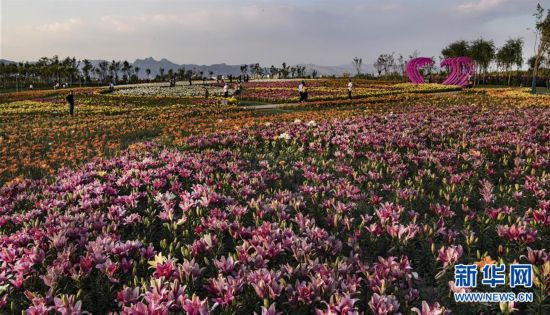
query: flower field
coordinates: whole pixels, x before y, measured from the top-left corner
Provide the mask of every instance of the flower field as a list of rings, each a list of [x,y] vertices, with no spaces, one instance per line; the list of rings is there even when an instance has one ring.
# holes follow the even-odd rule
[[[75,117],[66,117],[67,107],[63,96],[69,90],[47,91],[32,91],[0,95],[0,157],[0,184],[16,179],[29,178],[39,178],[54,173],[57,169],[67,166],[75,166],[94,157],[109,156],[125,148],[130,144],[145,140],[157,140],[162,139],[163,143],[181,145],[188,135],[199,132],[239,128],[264,120],[261,116],[265,116],[269,119],[270,114],[259,114],[241,110],[233,106],[222,106],[219,97],[213,97],[208,99],[198,96],[177,96],[178,88],[161,88],[170,91],[175,91],[175,95],[155,94],[155,89],[160,89],[159,85],[133,86],[105,95],[100,94],[100,89],[75,89],[77,101]],[[320,105],[330,108],[354,104],[354,111],[369,103],[360,99],[350,101],[342,101],[336,100],[337,104],[330,104],[319,101],[308,103],[312,107],[308,112],[303,111],[286,113],[282,119],[290,120],[304,116],[322,120],[326,113],[312,111]],[[388,99],[411,99],[402,93],[378,97],[377,102],[384,102]],[[121,95],[116,93],[125,91],[134,91],[135,95]],[[338,111],[330,115],[350,115],[349,111],[343,112]],[[296,83],[291,81],[283,83],[289,87]],[[267,84],[268,82],[250,84]]]
[[[365,99],[342,100],[332,94],[309,103],[270,111],[254,111],[220,104],[191,95],[102,95],[86,88],[77,94],[77,116],[67,117],[61,93],[0,96],[0,177],[4,184],[0,190],[0,313],[55,314],[109,314],[363,314],[547,314],[550,294],[550,98],[514,96],[502,97],[496,92],[476,91],[458,94],[424,94],[434,87],[411,88],[407,85],[380,84],[388,94],[371,94]],[[493,262],[534,264],[533,304],[460,304],[453,301],[452,293],[466,290],[455,285],[453,275],[456,264],[485,264]],[[250,82],[243,97],[256,91],[285,91],[293,89],[295,82]],[[309,81],[310,92],[336,91],[337,81]],[[378,88],[357,84],[358,93]]]
[[[399,84],[387,84],[364,80],[354,80],[353,98],[364,98],[386,96],[408,93],[427,93],[451,91],[459,90],[460,88],[453,86],[447,86],[436,84],[415,85],[407,83]],[[246,100],[251,100],[275,103],[290,103],[299,101],[299,96],[297,91],[298,81],[285,81],[283,82],[253,82],[245,85],[245,89],[242,98]],[[335,100],[348,99],[347,81],[343,80],[316,80],[305,82],[308,87],[309,99],[313,101]]]
[[[165,83],[154,83],[124,86],[116,89],[112,96],[148,97],[163,98],[203,98],[207,89],[210,97],[221,97],[223,93],[223,85],[219,83],[213,83],[189,85],[184,82],[180,82],[174,87],[170,87]],[[293,103],[299,101],[298,90],[299,80],[276,81],[265,80],[243,83],[243,92],[242,99],[246,100],[276,103]],[[428,93],[460,90],[460,87],[435,84],[416,85],[407,83],[399,84],[393,84],[364,80],[355,80],[354,85],[354,98],[365,98],[379,96],[386,96],[407,93]],[[309,99],[313,101],[348,99],[347,80],[306,80],[310,95]],[[234,93],[236,83],[228,83],[230,87],[230,94]]]
[[[145,97],[185,97],[189,98],[196,97],[204,97],[206,88],[211,96],[223,96],[223,86],[214,84],[203,85],[201,84],[187,85],[187,83],[180,82],[174,87],[170,87],[165,83],[154,83],[124,86],[124,87],[116,89],[112,95]]]

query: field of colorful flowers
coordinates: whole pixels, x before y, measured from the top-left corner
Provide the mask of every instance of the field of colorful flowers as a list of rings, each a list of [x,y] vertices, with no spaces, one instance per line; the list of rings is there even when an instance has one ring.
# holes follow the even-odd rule
[[[181,82],[174,87],[169,87],[168,83],[155,83],[124,86],[116,89],[112,95],[119,96],[169,98],[203,98],[207,89],[210,97],[219,97],[223,95],[223,83],[217,83],[197,84],[191,85]],[[300,80],[274,81],[255,81],[243,83],[243,94],[241,99],[245,100],[275,103],[293,103],[299,100],[297,89]],[[354,85],[354,98],[365,98],[377,96],[395,95],[405,93],[428,93],[460,90],[460,87],[435,84],[416,85],[407,83],[399,84],[366,80],[355,80]],[[306,80],[310,95],[309,99],[313,101],[347,99],[347,80],[324,79],[324,80]],[[230,93],[234,93],[236,83],[229,83]]]
[[[178,94],[179,88],[161,88],[158,84],[131,86],[111,94],[101,94],[98,88],[75,89],[77,102],[76,109],[77,115],[68,118],[64,96],[69,90],[31,91],[20,93],[0,94],[0,185],[13,179],[32,178],[41,178],[65,166],[74,167],[94,157],[109,156],[125,148],[130,144],[146,140],[162,139],[162,143],[181,145],[187,136],[191,134],[217,130],[241,128],[265,117],[271,117],[272,113],[255,113],[230,106],[221,106],[220,98],[212,97],[208,99],[190,94]],[[289,120],[304,116],[322,120],[325,113],[312,111],[321,104],[330,109],[353,104],[356,110],[371,101],[356,99],[352,101],[323,102],[318,100],[310,103],[311,109],[305,113],[303,109],[295,113],[282,112],[285,116],[279,118]],[[386,102],[393,99],[406,99],[411,97],[396,95],[378,96],[377,102]],[[174,92],[175,94],[155,94],[155,88]],[[339,111],[326,117],[349,115],[347,111]],[[294,86],[296,81],[276,83],[282,86]],[[119,95],[124,91],[134,91],[135,95]],[[250,85],[273,84],[268,82],[254,83]],[[315,81],[311,81],[310,85],[316,85]]]
[[[174,87],[170,87],[168,83],[155,83],[132,85],[128,85],[121,88],[117,88],[113,94],[114,95],[148,97],[204,97],[206,89],[210,96],[223,96],[223,86],[219,84],[209,84],[205,85],[199,84],[189,85],[180,82]]]
[[[456,91],[461,89],[460,87],[435,84],[416,85],[407,83],[399,84],[380,83],[375,81],[363,80],[354,80],[353,98],[365,98],[381,96],[387,96],[406,93],[427,93],[451,91]],[[298,81],[285,81],[281,82],[257,82],[247,83],[241,99],[274,103],[291,103],[299,101],[299,96],[297,91]],[[332,80],[309,80],[305,82],[308,87],[309,99],[314,101],[348,99],[347,80]]]
[[[550,105],[550,100],[522,101],[520,106],[480,91],[456,95],[433,95],[417,94],[381,95],[368,100],[320,101],[274,112],[257,112],[212,104],[192,104],[193,99],[163,98],[152,101],[144,97],[81,95],[80,115],[68,117],[54,111],[63,107],[61,96],[0,104],[0,121],[9,128],[0,130],[3,166],[46,153],[39,161],[68,160],[77,164],[96,156],[90,163],[71,169],[65,168],[51,178],[12,181],[0,189],[0,312],[39,314],[54,312],[67,314],[119,312],[125,314],[236,314],[422,314],[511,314],[547,314],[550,289],[550,260],[548,252],[550,237]],[[455,264],[485,264],[493,261],[530,263],[534,265],[533,304],[456,304],[451,293],[462,290],[452,282]],[[130,147],[114,157],[103,157],[107,151]],[[51,148],[61,147],[67,156]],[[147,139],[155,141],[129,145]]]
[[[206,129],[213,119],[223,112],[230,118],[234,109],[222,109],[215,103],[209,104],[203,100],[176,100],[170,99],[153,101],[149,99],[112,97],[96,94],[77,94],[76,116],[70,118],[66,113],[67,109],[63,95],[56,95],[45,98],[34,98],[30,100],[10,102],[0,104],[0,154],[0,183],[20,177],[40,178],[64,166],[75,166],[93,157],[107,155],[120,150],[135,142],[154,138],[168,130],[178,130],[177,135],[182,135],[193,130]]]

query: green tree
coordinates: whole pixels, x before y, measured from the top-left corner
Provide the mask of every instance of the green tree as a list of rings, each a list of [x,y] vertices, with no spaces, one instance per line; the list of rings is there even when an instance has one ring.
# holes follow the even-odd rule
[[[499,49],[496,55],[496,59],[498,64],[502,66],[507,73],[508,78],[507,81],[509,87],[511,83],[511,70],[514,65],[520,68],[523,63],[523,41],[520,37],[516,39],[508,39],[504,45]]]
[[[313,69],[311,73],[312,78],[315,79],[317,77],[318,73],[318,71],[314,69]]]
[[[179,80],[185,80],[186,78],[186,72],[184,67],[179,67],[177,71],[177,75]]]
[[[83,65],[82,70],[84,78],[85,84],[86,86],[90,80],[90,73],[93,68],[93,66],[90,60],[86,59],[82,60]]]
[[[470,45],[467,41],[463,40],[459,40],[449,44],[449,45],[442,49],[441,53],[444,58],[453,58],[466,56],[470,56]]]
[[[363,61],[362,58],[356,57],[354,59],[353,57],[352,63],[357,73],[357,75],[360,75],[361,73],[361,69]]]
[[[290,71],[288,70],[290,70],[290,66],[287,65],[286,62],[283,62],[282,65],[281,72],[280,72],[282,76],[282,77],[286,79],[287,78]]]
[[[384,70],[384,66],[386,62],[385,57],[385,55],[381,54],[377,59],[373,65],[376,70],[377,70],[378,76],[379,77],[380,77],[383,70]]]
[[[99,72],[102,82],[106,82],[105,81],[107,77],[107,73],[109,68],[109,64],[108,62],[103,60],[104,61],[99,62],[98,66]]]
[[[532,93],[536,93],[536,85],[538,70],[544,55],[550,48],[550,11],[549,9],[545,17],[545,11],[543,7],[538,3],[536,12],[534,15],[536,19],[536,53],[533,68]]]
[[[275,78],[276,74],[277,76],[279,72],[277,68],[273,65],[272,64],[269,70],[269,74],[270,73],[272,79]]]
[[[476,72],[482,73],[483,77],[483,82],[485,82],[485,77],[489,67],[491,63],[495,58],[495,51],[496,51],[494,43],[492,40],[484,40],[483,38],[479,38],[471,43],[470,50],[471,57],[476,64]],[[476,75],[477,81],[479,85],[479,76]]]
[[[122,66],[120,61],[118,61],[112,60],[109,66],[109,69],[111,73],[111,75],[115,84],[118,82],[119,73],[121,70]]]
[[[139,81],[139,75],[141,68],[137,66],[134,66],[134,72],[136,76],[138,83]]]
[[[241,73],[243,77],[247,75],[248,71],[248,65],[246,64],[242,65],[241,64],[240,69]]]
[[[66,78],[68,82],[72,85],[74,79],[78,77],[79,75],[79,69],[80,61],[75,58],[66,57],[61,63],[62,71]]]
[[[133,67],[127,60],[124,60],[122,64],[121,70],[123,71],[125,81],[128,82],[130,81],[131,74]]]
[[[255,63],[257,64],[253,64],[251,69],[257,78],[263,76],[263,70],[259,63]]]

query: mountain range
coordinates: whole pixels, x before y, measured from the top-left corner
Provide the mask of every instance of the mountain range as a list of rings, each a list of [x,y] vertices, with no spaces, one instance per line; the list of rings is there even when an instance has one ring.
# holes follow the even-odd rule
[[[224,63],[208,65],[188,64],[178,64],[164,58],[157,60],[152,57],[150,57],[143,59],[137,59],[131,64],[135,67],[140,67],[139,78],[147,78],[146,69],[151,69],[151,76],[153,77],[160,73],[160,69],[163,68],[166,74],[171,69],[175,72],[181,68],[185,68],[185,70],[192,70],[195,72],[202,72],[206,76],[211,72],[215,75],[230,75],[237,76],[241,74],[240,65],[229,65]],[[306,66],[306,74],[311,74],[315,69],[319,76],[341,75],[344,73],[349,73],[354,74],[356,70],[350,62],[348,65],[330,66],[324,66],[313,64],[299,64],[299,66]],[[362,73],[374,73],[374,67],[369,64],[364,64],[362,67]],[[103,60],[91,60],[91,62],[95,67]],[[0,63],[14,63],[14,61],[0,59]]]
[[[165,69],[165,73],[169,70],[177,71],[178,69],[183,67],[187,70],[192,70],[195,72],[203,72],[206,76],[210,71],[216,75],[230,75],[237,76],[241,74],[240,65],[229,65],[224,63],[208,65],[186,64],[177,64],[166,59],[156,60],[151,57],[143,59],[137,59],[133,62],[133,66],[141,68],[140,69],[139,77],[146,78],[145,69],[150,69],[152,77],[160,73],[160,68]],[[318,75],[326,76],[335,75],[340,75],[344,73],[355,73],[355,70],[350,61],[350,65],[330,66],[323,66],[312,64],[298,64],[306,67],[306,73],[310,75],[313,70],[316,70]],[[371,65],[363,65],[362,73],[374,73],[374,67]]]

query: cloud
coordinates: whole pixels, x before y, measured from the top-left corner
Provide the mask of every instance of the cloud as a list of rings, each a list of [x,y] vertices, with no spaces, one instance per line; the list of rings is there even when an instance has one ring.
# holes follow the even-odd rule
[[[53,6],[42,0],[1,0],[5,13],[2,17],[2,53],[5,58],[20,60],[34,60],[43,55],[71,55],[82,58],[130,59],[153,55],[159,58],[165,57],[179,63],[239,63],[259,62],[263,64],[298,63],[315,63],[329,65],[348,63],[351,57],[358,56],[370,64],[381,53],[393,52],[408,54],[416,49],[428,56],[438,56],[443,46],[456,39],[472,40],[480,36],[493,39],[499,46],[509,37],[525,37],[525,52],[529,54],[533,39],[527,28],[533,24],[532,13],[538,0],[455,0],[451,1],[431,0],[343,0],[337,1],[245,0],[224,1],[216,0],[133,0],[101,1],[102,5],[91,5],[92,1],[56,0],[65,5]]]
[[[244,17],[251,20],[256,20],[260,18],[260,15],[262,10],[260,6],[256,5],[252,5],[248,6],[244,6],[239,10],[243,17]]]
[[[365,13],[380,12],[390,12],[398,10],[402,8],[402,5],[400,4],[388,2],[387,2],[382,3],[360,4],[355,6],[355,10],[359,10],[365,12]]]
[[[504,4],[508,1],[506,0],[480,0],[476,2],[470,2],[459,5],[458,6],[457,8],[462,11],[485,11],[496,8],[497,7]]]
[[[220,10],[219,12],[213,13],[206,10],[198,10],[182,14],[166,14],[162,13],[154,14],[149,14],[130,16],[110,15],[102,16],[101,19],[103,26],[120,33],[129,33],[137,31],[150,30],[159,27],[206,27],[216,23],[213,22],[222,18],[231,17],[232,12],[227,10]]]
[[[67,20],[62,22],[58,22],[41,25],[36,27],[37,30],[47,32],[68,32],[72,30],[81,24],[81,20],[75,18],[71,18]]]

